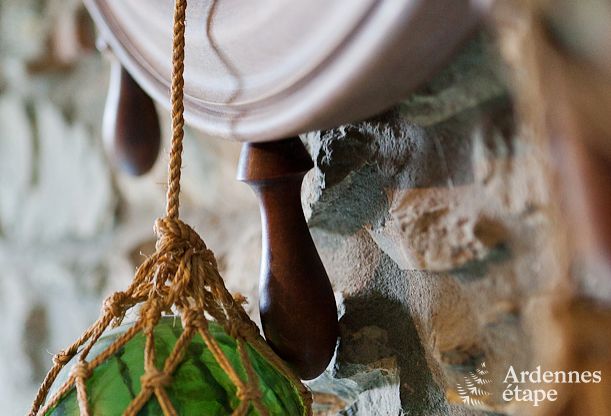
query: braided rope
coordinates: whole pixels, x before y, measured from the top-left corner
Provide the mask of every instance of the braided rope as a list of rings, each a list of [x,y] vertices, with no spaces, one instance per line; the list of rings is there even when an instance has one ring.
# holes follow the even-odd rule
[[[227,290],[221,277],[213,254],[194,230],[178,219],[184,118],[183,109],[185,27],[187,0],[176,0],[174,16],[172,89],[171,93],[173,134],[169,161],[166,217],[156,220],[154,228],[157,237],[156,252],[139,267],[129,287],[108,297],[103,304],[101,316],[74,343],[54,357],[52,367],[43,381],[31,407],[30,416],[43,415],[55,406],[72,388],[76,389],[80,415],[90,416],[86,382],[97,366],[112,356],[142,330],[145,336],[144,373],[141,379],[141,390],[124,411],[125,416],[136,416],[151,397],[155,396],[165,416],[175,416],[177,413],[165,389],[172,381],[172,374],[181,362],[187,347],[195,335],[199,334],[219,365],[236,387],[240,403],[233,413],[237,416],[247,414],[251,405],[263,416],[268,414],[262,401],[258,379],[246,349],[247,342],[298,390],[307,415],[311,414],[311,394],[301,382],[260,336],[258,329],[242,308],[243,298],[240,294],[234,298]],[[155,364],[154,328],[164,312],[171,312],[173,307],[181,317],[183,331],[160,370]],[[240,360],[247,379],[242,379],[209,331],[205,312],[221,325],[229,335],[235,338]],[[121,324],[127,311],[140,304],[139,316],[130,328],[111,343],[106,349],[89,361],[87,357],[93,346],[107,329]],[[66,380],[52,397],[47,400],[49,390],[63,367],[78,354],[78,359]]]
[[[179,205],[180,183],[181,172],[184,129],[184,107],[183,103],[184,93],[184,58],[187,0],[176,0],[174,16],[172,65],[171,96],[172,137],[169,166],[168,169],[168,185],[166,215],[170,218],[178,218],[179,212]]]

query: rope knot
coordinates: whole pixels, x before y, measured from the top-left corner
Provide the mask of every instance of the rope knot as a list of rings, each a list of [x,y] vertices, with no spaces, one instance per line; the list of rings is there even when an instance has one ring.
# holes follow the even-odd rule
[[[53,363],[56,365],[64,366],[65,365],[72,359],[73,355],[65,352],[66,351],[59,351],[53,358]]]
[[[248,304],[248,299],[242,294],[238,292],[237,292],[232,295],[235,302],[241,306],[243,307],[246,304]]]
[[[243,387],[237,389],[236,396],[241,401],[245,401],[256,400],[260,398],[261,394],[259,390],[249,386],[241,386]]]
[[[192,326],[196,328],[207,328],[207,321],[203,313],[197,311],[193,309],[188,309],[182,313],[183,323],[183,327],[186,328],[189,326]]]
[[[170,246],[167,248],[177,247],[175,246],[192,247],[201,250],[207,249],[200,236],[189,226],[177,218],[164,217],[156,220],[154,228],[155,232],[158,237],[158,249],[163,246]]]
[[[148,333],[154,329],[152,328],[156,325],[160,318],[162,309],[158,299],[153,298],[148,301],[141,306],[140,315],[144,322],[144,332]]]
[[[232,321],[228,321],[226,325],[226,329],[228,333],[232,338],[236,339],[242,335],[241,332],[241,326],[238,322]]]
[[[84,361],[79,361],[72,367],[71,371],[71,375],[75,377],[76,379],[80,379],[84,380],[89,378],[91,375],[91,370],[88,363]]]
[[[172,381],[172,377],[168,374],[155,369],[146,372],[141,378],[141,384],[143,389],[154,389],[162,387],[169,385]]]
[[[251,339],[259,335],[259,331],[254,323],[249,323],[246,321],[241,321],[234,319],[227,322],[226,327],[228,333],[232,338],[239,339],[237,338],[246,339]]]
[[[123,292],[118,291],[114,293],[105,300],[103,304],[103,308],[106,312],[111,314],[114,318],[119,318],[123,317],[125,310],[124,306],[127,299],[127,295]]]

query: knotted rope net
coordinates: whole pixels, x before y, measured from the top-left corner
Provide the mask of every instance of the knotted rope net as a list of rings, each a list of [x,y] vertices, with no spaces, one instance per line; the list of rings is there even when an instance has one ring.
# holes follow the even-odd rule
[[[136,415],[154,395],[165,416],[172,416],[178,414],[166,390],[172,379],[172,374],[180,364],[193,337],[199,334],[216,361],[235,386],[239,404],[233,411],[233,415],[246,415],[251,406],[261,415],[269,414],[263,403],[256,373],[247,350],[247,344],[253,348],[297,389],[307,414],[311,412],[311,396],[308,390],[260,336],[258,329],[242,308],[243,299],[239,294],[234,298],[227,290],[219,273],[215,257],[195,231],[179,219],[179,200],[184,120],[183,115],[183,85],[185,31],[187,0],[176,0],[174,13],[171,97],[172,117],[172,138],[169,165],[166,216],[157,220],[154,227],[157,237],[156,252],[139,267],[130,286],[124,291],[114,293],[104,303],[101,315],[75,342],[54,357],[53,365],[42,383],[31,408],[30,416],[43,415],[59,403],[68,392],[75,388],[80,414],[86,416],[91,414],[86,382],[98,366],[121,349],[141,331],[145,336],[144,357],[144,374],[141,378],[141,388],[123,413],[128,416]],[[154,329],[164,313],[180,315],[183,330],[160,369],[156,364],[155,336]],[[107,329],[118,326],[123,320],[127,311],[139,306],[137,321],[100,353],[88,361],[88,354]],[[215,321],[235,340],[244,375],[234,367],[211,332],[209,326],[210,320]],[[51,398],[47,396],[60,371],[75,358],[75,362],[67,379],[55,392]]]

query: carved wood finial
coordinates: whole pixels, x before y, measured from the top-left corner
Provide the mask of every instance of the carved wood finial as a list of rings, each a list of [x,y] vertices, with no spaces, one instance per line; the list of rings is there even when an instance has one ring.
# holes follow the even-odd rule
[[[301,206],[301,185],[304,174],[313,167],[312,160],[298,137],[280,141],[261,143],[247,143],[243,145],[237,178],[249,184],[258,196],[260,204],[263,232],[263,244],[260,281],[260,312],[265,336],[275,352],[291,366],[302,379],[312,379],[322,373],[333,356],[338,336],[337,310],[331,285],[324,267],[311,237]]]

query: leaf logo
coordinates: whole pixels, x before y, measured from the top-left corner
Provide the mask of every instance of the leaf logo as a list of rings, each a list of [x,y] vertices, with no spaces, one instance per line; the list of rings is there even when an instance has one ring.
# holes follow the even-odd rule
[[[471,372],[466,376],[464,378],[464,384],[457,384],[457,391],[460,398],[465,405],[476,407],[483,407],[487,397],[491,395],[486,389],[485,386],[493,382],[487,378],[489,372],[486,368],[486,363],[482,362],[476,370]]]

